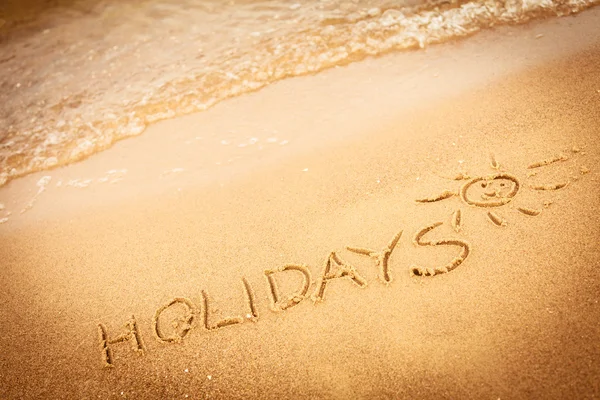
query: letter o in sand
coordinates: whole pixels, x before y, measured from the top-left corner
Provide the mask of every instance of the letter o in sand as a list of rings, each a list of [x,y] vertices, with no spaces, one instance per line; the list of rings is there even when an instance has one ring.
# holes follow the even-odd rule
[[[157,310],[153,318],[153,329],[155,336],[159,341],[168,343],[179,342],[186,336],[191,329],[195,316],[199,313],[199,309],[189,300],[185,298],[175,298],[165,305],[164,305]],[[173,332],[171,336],[166,336],[161,329],[159,319],[162,313],[171,307],[178,304],[182,305],[188,310],[181,317],[173,321]]]

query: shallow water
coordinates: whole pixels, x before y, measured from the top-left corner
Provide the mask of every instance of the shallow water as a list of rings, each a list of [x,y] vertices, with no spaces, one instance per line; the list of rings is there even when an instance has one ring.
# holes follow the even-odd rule
[[[429,2],[356,0],[314,0],[292,3],[279,0],[263,1],[241,0],[224,3],[216,0],[185,1],[143,0],[118,3],[107,1],[45,1],[34,5],[11,0],[0,8],[0,170],[0,186],[15,177],[75,161],[107,148],[119,139],[140,134],[149,123],[203,110],[224,99],[259,89],[277,80],[316,72],[387,52],[415,48],[470,35],[494,25],[523,23],[535,18],[568,15],[598,4],[600,0],[442,1]]]

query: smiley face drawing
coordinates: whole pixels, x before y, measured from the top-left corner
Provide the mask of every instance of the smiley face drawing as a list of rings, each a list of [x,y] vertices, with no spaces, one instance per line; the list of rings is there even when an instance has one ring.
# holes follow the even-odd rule
[[[466,205],[487,210],[487,217],[494,225],[502,227],[507,225],[505,219],[491,209],[504,206],[512,202],[523,188],[539,191],[558,190],[567,186],[569,181],[554,184],[530,185],[524,186],[515,175],[499,171],[500,167],[492,154],[491,156],[491,167],[499,172],[485,176],[471,177],[462,173],[453,178],[447,178],[454,180],[467,180],[458,191],[445,190],[441,194],[432,197],[417,199],[416,203],[431,203],[455,197],[459,197]],[[557,156],[531,164],[526,168],[535,169],[570,159],[563,152]],[[452,216],[452,225],[457,233],[461,230],[461,210],[457,209]],[[542,210],[516,206],[516,210],[523,214],[530,216],[538,216]],[[572,152],[577,154],[580,150],[574,146]],[[527,176],[534,176],[536,172],[531,172]]]
[[[460,197],[466,204],[478,207],[498,207],[507,204],[513,199],[520,189],[520,184],[517,178],[511,175],[502,173],[484,177],[477,177],[470,180],[462,186],[460,193]]]

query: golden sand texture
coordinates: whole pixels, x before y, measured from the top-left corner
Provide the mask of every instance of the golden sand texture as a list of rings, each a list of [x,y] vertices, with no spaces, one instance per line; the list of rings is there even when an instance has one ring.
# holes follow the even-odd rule
[[[171,121],[144,136],[56,173],[38,196],[40,175],[14,181],[0,191],[4,211],[19,210],[35,195],[35,205],[0,226],[0,257],[2,261],[0,398],[474,398],[592,398],[600,394],[599,339],[600,246],[598,242],[600,147],[598,140],[600,40],[553,59],[541,58],[544,39],[560,44],[566,33],[550,20],[548,28],[515,29],[503,37],[489,35],[470,45],[440,47],[427,54],[398,55],[284,83],[187,119]],[[224,129],[237,119],[260,130],[274,121],[307,131],[307,139],[268,154],[258,153],[224,169],[211,170],[211,180],[197,164],[200,151],[184,142],[201,130]],[[510,203],[486,207],[468,204],[459,196],[417,204],[424,194],[457,190],[472,179],[507,173],[522,183]],[[428,86],[432,78],[428,71],[406,76],[397,71],[402,60],[450,65],[443,52],[478,55],[478,68]],[[470,81],[485,59],[493,69],[497,54],[517,56],[522,48],[522,69],[495,80],[493,73],[475,85]],[[67,191],[53,182],[86,177],[115,168],[128,170],[126,178],[117,185],[96,185]],[[439,95],[452,84],[464,89],[430,101],[399,105],[397,94],[407,95],[414,84]],[[537,167],[535,176],[527,177],[528,165],[574,147],[580,148],[566,160]],[[177,140],[182,148],[169,160],[147,159],[148,150],[170,147]],[[351,135],[323,142],[320,129],[334,132],[355,129]],[[559,190],[532,190],[528,185],[548,185],[570,182]],[[445,179],[463,168],[470,173],[462,182]],[[596,32],[597,19],[577,37],[588,38]],[[486,195],[497,200],[508,193],[496,187]],[[462,69],[475,68],[468,57],[457,57]],[[489,221],[488,212],[508,223],[502,228]],[[160,172],[177,167],[185,171],[160,178]],[[489,161],[493,152],[498,170]]]

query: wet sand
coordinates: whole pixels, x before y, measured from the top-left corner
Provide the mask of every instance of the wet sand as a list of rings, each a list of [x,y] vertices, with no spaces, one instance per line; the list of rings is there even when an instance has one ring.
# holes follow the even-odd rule
[[[126,141],[81,163],[15,180],[0,190],[0,199],[12,213],[0,229],[1,289],[0,397],[7,398],[589,398],[600,396],[599,209],[600,36],[597,30],[600,13],[594,9],[577,16],[483,33],[469,40],[405,54],[395,54],[306,77],[280,82],[262,91],[225,102],[204,113],[156,124],[140,137]],[[474,187],[482,183],[515,185],[507,193],[499,186],[491,192]],[[231,133],[230,144],[207,140],[223,130]],[[52,178],[42,192],[36,183],[46,175]],[[348,251],[347,247],[373,250],[373,256]],[[484,206],[489,199],[507,202],[497,207]],[[30,210],[19,213],[35,197]]]

